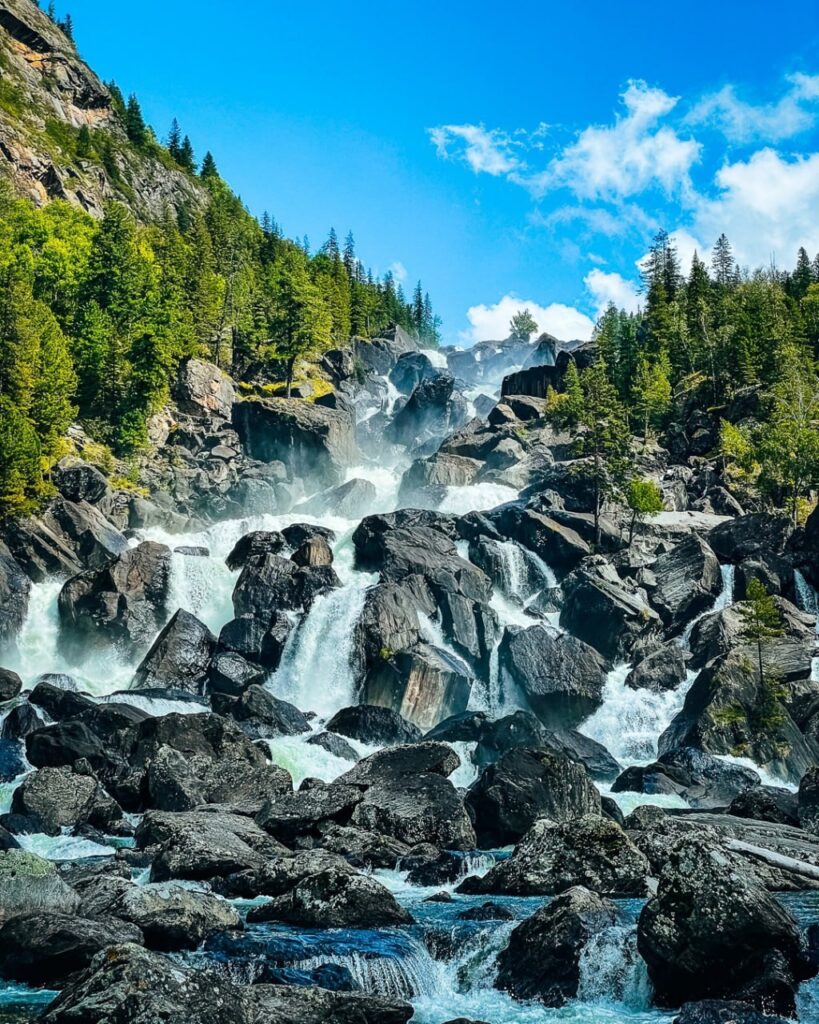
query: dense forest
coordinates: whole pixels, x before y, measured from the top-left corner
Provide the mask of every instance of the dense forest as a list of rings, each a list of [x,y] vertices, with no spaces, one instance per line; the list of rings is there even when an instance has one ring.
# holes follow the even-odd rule
[[[77,415],[95,438],[123,455],[145,446],[147,419],[165,400],[179,360],[190,354],[210,359],[241,380],[247,375],[290,384],[299,362],[357,337],[370,338],[391,324],[400,324],[430,346],[438,344],[439,322],[420,283],[408,302],[390,272],[377,281],[357,257],[352,233],[341,247],[333,229],[321,249],[311,254],[308,243],[289,241],[269,215],[257,222],[221,178],[209,153],[197,171],[191,146],[174,122],[165,148],[145,124],[136,98],[124,101],[114,85],[111,89],[132,145],[160,154],[200,182],[206,201],[168,214],[160,223],[139,224],[125,205],[110,202],[101,221],[60,200],[39,208],[0,185],[0,502],[5,510],[20,510],[42,492],[42,472],[64,452],[63,434]],[[87,157],[106,160],[106,140],[81,127],[73,143]]]
[[[631,314],[610,305],[595,329],[598,359],[581,373],[571,364],[562,393],[548,395],[547,412],[556,422],[576,429],[578,456],[592,456],[597,468],[593,475],[602,500],[608,495],[628,505],[636,515],[657,510],[657,492],[635,476],[632,435],[641,435],[646,446],[655,435],[666,445],[674,445],[674,433],[684,423],[696,430],[696,417],[701,415],[704,428],[716,415],[721,425],[714,445],[707,429],[702,432],[707,446],[702,455],[719,456],[727,478],[744,498],[786,508],[796,520],[804,516],[819,485],[819,261],[800,249],[793,272],[771,269],[743,273],[734,258],[728,238],[719,237],[708,267],[695,252],[688,277],[683,274],[672,239],[663,231],[656,238],[643,267],[644,308]]]

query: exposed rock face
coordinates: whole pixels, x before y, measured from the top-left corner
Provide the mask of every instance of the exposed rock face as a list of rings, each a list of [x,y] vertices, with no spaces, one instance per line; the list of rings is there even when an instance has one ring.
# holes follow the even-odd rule
[[[733,870],[724,855],[700,841],[693,839],[681,842],[671,854],[659,880],[657,895],[644,907],[639,920],[638,947],[647,964],[658,1004],[675,1007],[685,1000],[710,998],[745,999],[764,1011],[793,1015],[795,984],[816,972],[816,967],[809,964],[801,948],[800,929],[791,914],[757,883]]]
[[[427,355],[422,352],[404,352],[398,357],[397,361],[389,374],[389,379],[402,394],[409,395],[414,391],[418,384],[437,375],[440,371],[435,368]]]
[[[89,648],[108,647],[111,643],[121,645],[130,652],[139,653],[147,648],[164,620],[168,595],[171,552],[166,546],[155,542],[145,542],[129,550],[101,569],[87,570],[67,582],[60,593],[58,604],[61,630],[60,642],[67,655],[80,662],[88,655]]]
[[[389,426],[387,433],[390,440],[409,446],[420,443],[431,438],[444,436],[461,426],[466,420],[466,401],[455,389],[455,378],[448,374],[442,373],[418,384],[406,404],[396,415]]]
[[[518,687],[542,720],[549,726],[562,728],[576,726],[601,704],[608,666],[603,657],[589,645],[567,633],[557,634],[540,625],[527,628],[512,626],[507,628],[499,649],[499,663],[503,684]]]
[[[282,533],[275,531],[252,531],[243,535],[236,543],[226,559],[226,565],[233,571],[241,569],[249,563],[260,561],[266,554],[277,555],[286,544],[286,540]]]
[[[747,559],[770,553],[781,553],[795,528],[792,520],[785,516],[779,516],[766,513],[755,513],[731,519],[714,528],[709,535],[709,543],[721,560],[738,564]]]
[[[612,783],[612,792],[639,792],[649,794],[673,794],[681,796],[693,807],[725,807],[741,794],[759,787],[760,779],[757,773],[742,766],[728,763],[692,747],[683,746],[663,753],[657,761],[647,765],[629,767]]]
[[[2,611],[0,618],[0,650],[8,646],[14,639],[24,623],[27,612],[31,583],[4,543],[0,542],[0,607]]]
[[[11,700],[19,694],[22,688],[22,680],[16,673],[8,669],[0,668],[0,704]]]
[[[216,710],[233,718],[245,734],[253,738],[267,738],[302,734],[310,731],[310,724],[307,718],[299,709],[285,701],[279,699],[261,686],[254,684],[245,689],[240,698],[234,700],[230,697],[221,704],[214,699],[214,706]]]
[[[582,559],[591,553],[588,543],[572,528],[534,510],[511,507],[492,514],[492,518],[497,520],[499,528],[503,534],[517,541],[540,557],[544,562],[561,575],[574,569]]]
[[[419,500],[423,502],[426,494],[436,495],[441,492],[437,489],[449,486],[461,486],[472,484],[483,466],[478,460],[440,452],[424,459],[417,460],[404,472],[399,492],[399,502],[404,506]]]
[[[807,770],[800,782],[798,794],[798,816],[801,827],[815,835],[819,835],[819,767],[814,765]]]
[[[466,710],[471,690],[471,679],[465,664],[447,653],[427,644],[417,644],[408,650],[400,651],[385,659],[368,673],[364,685],[362,698],[368,704],[392,708],[405,719],[426,731],[448,717]]]
[[[196,694],[203,694],[216,639],[205,624],[184,609],[179,609],[158,636],[138,668],[133,681],[133,687],[172,687]]]
[[[665,554],[661,555],[653,565],[652,570],[657,580],[657,586],[652,595],[652,602],[659,612],[667,628],[673,632],[680,629],[700,612],[706,609],[720,591],[722,583],[718,559],[710,547],[696,535],[692,535]]]
[[[583,950],[593,936],[614,925],[617,919],[617,908],[611,901],[581,887],[573,887],[517,926],[511,934],[508,946],[499,954],[495,986],[522,1000],[536,999],[551,1007],[559,1007],[577,995],[580,979],[580,963]]]
[[[626,684],[633,689],[645,689],[658,693],[676,689],[686,680],[686,656],[682,648],[676,643],[670,643],[650,652],[643,657],[638,659],[626,679]]]
[[[127,541],[123,534],[113,526],[97,507],[84,500],[76,503],[59,498],[49,505],[42,518],[43,524],[52,534],[60,538],[64,546],[69,548],[83,567],[98,569],[106,565],[111,559],[121,555],[128,549]]]
[[[459,887],[459,891],[484,894],[503,893],[510,895],[553,895],[573,886],[583,886],[598,894],[610,896],[640,896],[647,892],[646,880],[649,873],[649,862],[617,824],[605,818],[588,815],[558,824],[547,819],[537,820],[520,842],[511,858],[496,865],[482,878],[471,876]]]
[[[71,828],[86,824],[108,833],[122,817],[121,810],[96,781],[92,777],[78,775],[66,768],[43,768],[26,777],[14,793],[12,803],[12,813],[31,816],[37,819],[43,831],[54,836],[59,835],[62,827]]]
[[[150,884],[142,886],[131,885],[109,910],[116,916],[130,922],[140,929],[149,948],[165,951],[195,948],[210,935],[221,930],[240,927],[240,917],[231,905],[213,896],[169,884]]]
[[[180,411],[192,416],[219,417],[225,420],[230,419],[235,397],[235,389],[229,377],[215,365],[194,358],[190,358],[182,361],[179,367],[174,393],[175,400]]]
[[[267,462],[282,462],[287,468],[290,476],[314,480],[325,487],[341,484],[345,469],[357,461],[353,422],[345,412],[297,400],[271,398],[237,402],[233,410],[233,422],[249,456]]]
[[[251,616],[269,624],[277,612],[288,610],[304,610],[310,607],[316,597],[340,585],[340,580],[331,566],[297,566],[295,562],[277,555],[268,554],[245,565],[234,589],[233,602],[236,617]]]
[[[600,798],[582,766],[543,749],[516,748],[504,754],[495,764],[487,766],[468,792],[466,802],[474,817],[478,846],[482,848],[502,847],[519,841],[538,818],[548,818],[557,822],[600,812]]]

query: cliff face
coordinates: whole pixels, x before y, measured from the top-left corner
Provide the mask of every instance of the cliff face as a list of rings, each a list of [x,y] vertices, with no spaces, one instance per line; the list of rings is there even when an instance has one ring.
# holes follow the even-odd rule
[[[164,152],[140,151],[130,143],[109,90],[79,56],[73,44],[32,0],[0,0],[0,173],[10,178],[17,192],[41,204],[55,197],[64,199],[98,216],[108,198],[126,202],[140,219],[151,220],[160,217],[165,209],[203,202],[203,192],[192,178],[176,168]]]

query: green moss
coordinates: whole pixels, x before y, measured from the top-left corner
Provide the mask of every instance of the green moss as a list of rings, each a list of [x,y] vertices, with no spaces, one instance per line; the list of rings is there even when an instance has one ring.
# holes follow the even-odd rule
[[[747,722],[747,715],[745,710],[740,704],[733,704],[710,710],[710,716],[713,722],[719,726],[727,726]]]
[[[395,652],[387,646],[384,646],[380,649],[379,654],[380,658],[384,661],[390,660],[393,656]]]
[[[0,79],[0,109],[10,116],[15,119],[19,119],[26,113],[28,106],[23,91],[6,76]]]

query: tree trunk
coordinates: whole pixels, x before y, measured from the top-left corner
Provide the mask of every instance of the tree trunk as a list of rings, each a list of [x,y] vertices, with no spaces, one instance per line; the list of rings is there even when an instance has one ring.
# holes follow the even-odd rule
[[[291,399],[292,385],[294,371],[295,359],[293,357],[287,361],[286,394],[286,398]]]

